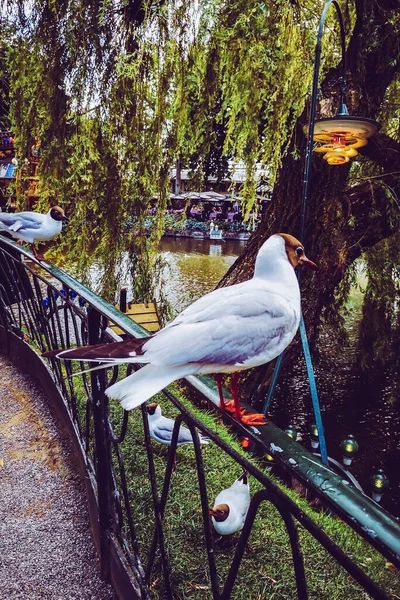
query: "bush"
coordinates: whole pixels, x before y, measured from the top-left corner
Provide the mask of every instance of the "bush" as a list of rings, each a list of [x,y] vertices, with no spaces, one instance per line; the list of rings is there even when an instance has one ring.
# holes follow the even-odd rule
[[[209,220],[203,222],[191,219],[182,218],[182,215],[177,215],[166,213],[164,217],[164,225],[166,233],[177,233],[199,231],[207,234],[210,230],[211,221]],[[214,222],[214,225],[221,231],[231,234],[248,231],[248,225],[242,223],[221,221],[223,222]],[[144,220],[144,225],[147,232],[151,232],[155,217],[153,216],[149,216]],[[135,218],[131,216],[126,220],[125,231],[130,232],[135,225]]]

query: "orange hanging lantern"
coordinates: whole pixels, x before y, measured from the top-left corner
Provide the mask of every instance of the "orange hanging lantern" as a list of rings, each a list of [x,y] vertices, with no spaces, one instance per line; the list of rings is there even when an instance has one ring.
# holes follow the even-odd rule
[[[317,142],[318,146],[314,148],[314,152],[319,152],[324,154],[323,158],[331,165],[338,165],[347,163],[351,158],[355,157],[358,153],[357,149],[366,145],[369,138],[376,134],[380,127],[378,123],[370,119],[358,117],[352,117],[347,114],[339,114],[332,118],[319,120],[314,123],[313,141]],[[304,127],[304,132],[308,135],[308,125]]]

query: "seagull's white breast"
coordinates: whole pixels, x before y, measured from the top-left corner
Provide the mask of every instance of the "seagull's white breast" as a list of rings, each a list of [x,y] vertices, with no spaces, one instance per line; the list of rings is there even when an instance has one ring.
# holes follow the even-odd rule
[[[0,213],[0,227],[8,232],[14,237],[28,243],[33,243],[36,241],[46,241],[51,239],[60,233],[62,229],[62,222],[53,219],[48,212],[46,215],[27,211],[13,214],[4,213]]]

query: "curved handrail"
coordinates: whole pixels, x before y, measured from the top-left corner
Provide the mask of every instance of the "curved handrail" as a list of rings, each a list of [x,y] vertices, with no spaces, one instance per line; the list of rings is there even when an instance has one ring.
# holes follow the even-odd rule
[[[277,463],[314,493],[328,508],[347,522],[350,526],[394,564],[400,566],[400,526],[398,521],[367,496],[352,486],[342,477],[321,463],[316,457],[272,423],[262,427],[246,427],[232,420],[235,426],[244,434],[257,443],[258,447],[274,457]],[[205,433],[219,446],[243,466],[281,501],[295,518],[371,593],[374,598],[386,598],[374,586],[367,576],[360,574],[359,569],[315,523],[263,473],[253,464],[246,460],[191,414],[169,390],[163,390],[166,397],[178,407],[189,426],[194,426]],[[116,324],[128,334],[137,337],[145,337],[149,333],[115,308],[100,298],[61,269],[45,261],[38,263],[30,251],[26,250],[11,240],[3,239],[2,248],[7,247],[38,264],[43,271],[60,282],[65,291],[72,290],[87,302],[96,316],[97,325],[89,324],[89,328],[100,326],[101,315]],[[214,380],[206,376],[189,376],[187,383],[218,409],[219,399]],[[100,437],[106,438],[104,443],[117,447],[125,436],[126,424],[124,419],[120,435],[114,435],[107,421],[106,413],[101,413],[99,425],[107,427],[108,434],[104,436],[104,430],[98,432]],[[68,311],[72,308],[67,304],[57,305],[55,300],[52,315],[58,316],[59,310],[65,311],[66,337],[72,333],[79,338],[80,333],[76,323]],[[97,411],[106,382],[95,378],[100,376],[92,374],[93,401],[88,410]],[[38,301],[28,308],[26,300],[21,309],[27,312],[28,326],[36,320],[39,329],[43,315]],[[111,472],[108,483],[109,497],[118,498],[115,480]],[[56,365],[59,380],[66,386],[59,365]],[[35,281],[36,292],[41,300],[40,285]],[[51,346],[55,340],[45,338],[46,345]],[[72,373],[71,367],[65,367],[69,379]],[[47,282],[42,274],[35,274],[43,282]],[[30,273],[34,273],[31,267],[24,266]],[[132,538],[134,542],[134,530],[132,525]],[[105,447],[105,455],[110,450]],[[62,389],[68,394],[68,388]]]

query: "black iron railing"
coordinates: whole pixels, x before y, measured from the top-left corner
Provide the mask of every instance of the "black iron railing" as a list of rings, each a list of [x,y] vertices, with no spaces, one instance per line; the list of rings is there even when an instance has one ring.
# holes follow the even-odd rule
[[[0,242],[0,349],[38,377],[68,427],[78,452],[87,487],[92,526],[104,577],[111,580],[120,598],[181,598],[191,597],[221,599],[240,598],[240,571],[249,537],[266,503],[275,507],[287,532],[285,545],[291,557],[295,583],[291,593],[302,600],[308,599],[307,556],[303,556],[302,536],[307,532],[333,557],[373,599],[390,598],[390,591],[381,589],[365,572],[364,568],[324,532],[301,506],[271,478],[267,469],[247,456],[204,422],[200,413],[168,390],[163,391],[164,400],[174,406],[177,416],[171,448],[166,463],[160,469],[160,457],[152,445],[146,411],[142,406],[142,426],[138,426],[138,410],[128,413],[109,403],[104,393],[105,388],[131,369],[116,368],[73,375],[87,367],[84,363],[40,359],[40,353],[50,349],[97,343],[116,337],[107,326],[111,320],[129,335],[142,338],[147,332],[61,270],[46,262],[38,264],[29,253],[8,239]],[[396,566],[400,566],[400,527],[397,521],[347,481],[322,464],[317,458],[271,423],[266,426],[246,428],[231,421],[236,431],[249,437],[256,445],[258,455],[271,454],[286,476],[294,478],[328,510],[348,523],[354,531]],[[202,448],[195,430],[206,434],[222,456],[228,456],[250,474],[257,483],[245,524],[232,554],[221,569],[217,558],[215,537],[209,515],[210,484]],[[187,552],[204,552],[204,570],[189,591],[182,591],[183,583],[176,574],[175,546],[178,540],[172,536],[173,521],[166,519],[166,511],[176,500],[180,464],[174,477],[174,457],[179,426],[183,421],[192,432],[194,443],[197,506],[192,509],[202,533],[187,548]],[[203,404],[218,410],[218,396],[213,381],[207,377],[189,377],[186,381]],[[270,597],[264,591],[259,598]]]

